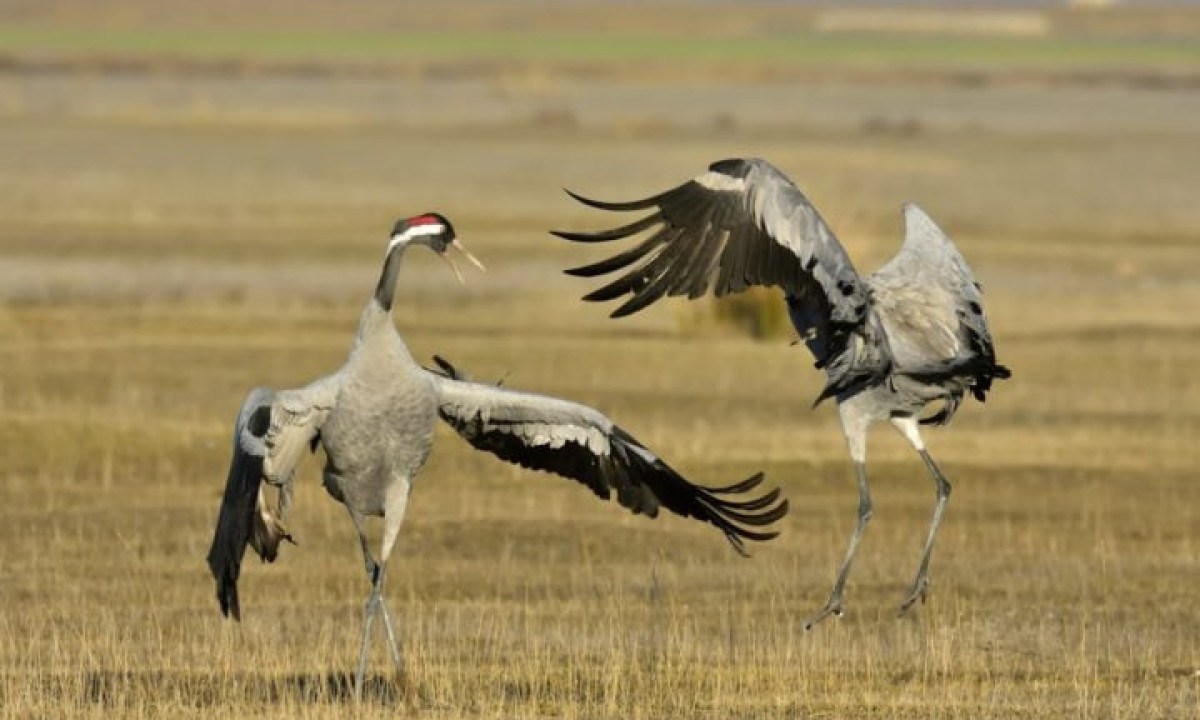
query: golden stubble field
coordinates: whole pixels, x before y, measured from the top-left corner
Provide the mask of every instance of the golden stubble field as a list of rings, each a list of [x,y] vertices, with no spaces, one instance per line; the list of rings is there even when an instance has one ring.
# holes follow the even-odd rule
[[[782,537],[742,561],[710,529],[674,518],[633,518],[568,481],[511,468],[443,431],[416,490],[387,581],[410,673],[395,679],[379,642],[362,717],[1129,717],[1193,718],[1200,703],[1200,490],[1195,479],[1200,431],[1200,213],[1192,197],[1200,179],[1195,90],[1092,82],[995,81],[979,85],[913,78],[702,80],[565,72],[555,64],[456,75],[94,72],[78,68],[32,73],[16,65],[0,75],[0,647],[0,717],[343,717],[351,711],[348,690],[367,585],[348,517],[319,487],[319,460],[308,460],[299,479],[293,527],[298,540],[274,566],[248,562],[242,580],[243,624],[221,621],[204,561],[228,462],[230,424],[248,387],[296,386],[342,362],[394,216],[440,209],[490,269],[459,287],[441,263],[414,252],[403,273],[395,321],[418,358],[440,352],[479,377],[598,406],[699,483],[725,482],[761,469],[792,498]],[[558,272],[593,256],[545,234],[604,222],[569,203],[561,186],[620,200],[687,178],[715,158],[762,154],[790,173],[823,211],[864,272],[878,266],[899,242],[899,203],[917,200],[956,238],[984,284],[1000,359],[1014,370],[985,407],[968,404],[951,427],[927,435],[955,489],[935,555],[930,602],[901,620],[894,613],[912,575],[933,503],[933,482],[897,436],[880,427],[870,448],[875,514],[850,581],[846,616],[804,634],[800,622],[824,601],[855,517],[856,491],[832,407],[809,408],[822,379],[787,338],[758,342],[696,319],[695,309],[668,306],[619,323],[576,300],[589,287]]]

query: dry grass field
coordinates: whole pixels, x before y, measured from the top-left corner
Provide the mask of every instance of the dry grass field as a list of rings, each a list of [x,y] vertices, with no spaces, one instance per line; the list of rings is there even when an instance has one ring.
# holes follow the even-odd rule
[[[435,19],[411,6],[264,2],[247,18],[225,3],[38,3],[9,0],[0,7],[0,718],[484,717],[489,718],[1195,718],[1200,710],[1200,189],[1200,13],[1047,13],[1049,38],[986,39],[982,57],[960,38],[820,35],[812,9],[721,4],[690,10],[589,5],[569,14],[535,2],[466,4]],[[933,505],[933,483],[900,438],[880,427],[871,444],[875,514],[850,582],[845,616],[804,634],[800,622],[825,599],[858,502],[833,408],[809,409],[823,379],[787,337],[758,342],[707,320],[704,306],[669,305],[620,322],[576,299],[591,286],[559,272],[595,256],[545,232],[605,223],[561,194],[563,185],[605,198],[637,197],[689,177],[710,161],[743,153],[769,157],[809,192],[864,272],[876,268],[899,244],[899,203],[917,200],[956,238],[984,285],[1000,358],[1015,375],[927,439],[955,488],[934,560],[930,602],[897,619]],[[699,483],[728,482],[761,469],[792,498],[782,537],[740,560],[711,529],[672,517],[634,518],[568,481],[511,468],[443,431],[416,490],[387,581],[410,672],[395,679],[377,642],[367,701],[353,709],[348,694],[366,586],[349,518],[321,489],[316,458],[299,475],[292,546],[274,566],[248,561],[242,579],[243,624],[221,620],[204,560],[224,481],[232,420],[249,386],[294,387],[342,362],[395,216],[440,209],[490,270],[460,287],[443,264],[415,250],[402,275],[395,322],[419,359],[442,353],[477,376],[598,406]],[[666,49],[639,67],[659,38]]]

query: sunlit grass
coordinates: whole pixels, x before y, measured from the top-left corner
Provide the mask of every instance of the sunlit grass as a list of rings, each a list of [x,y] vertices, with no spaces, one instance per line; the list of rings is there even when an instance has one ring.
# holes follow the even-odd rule
[[[747,562],[733,556],[713,531],[678,520],[632,518],[567,482],[506,467],[444,432],[416,491],[388,587],[411,671],[405,683],[393,684],[377,648],[370,715],[401,711],[427,717],[632,717],[807,714],[1027,716],[1173,716],[1195,702],[1197,661],[1189,573],[1197,562],[1195,494],[1182,437],[1162,433],[1175,423],[1195,433],[1197,398],[1184,394],[1185,417],[1149,416],[1112,434],[1113,414],[1139,406],[1108,368],[1125,356],[1120,342],[1073,367],[1069,386],[1093,388],[1087,399],[1045,394],[1052,367],[1035,344],[1012,340],[1001,347],[1020,380],[1001,385],[987,410],[968,409],[955,428],[930,437],[957,489],[937,556],[932,600],[905,621],[893,617],[931,509],[932,488],[917,462],[885,433],[876,438],[876,515],[854,575],[847,616],[806,635],[798,623],[821,600],[853,518],[854,493],[830,411],[804,409],[816,380],[793,351],[731,337],[647,340],[598,327],[594,337],[515,329],[513,344],[455,329],[452,316],[482,318],[503,329],[505,308],[469,305],[455,313],[439,310],[408,338],[417,353],[443,352],[485,379],[513,369],[507,384],[574,396],[604,408],[700,482],[718,482],[763,466],[794,500],[785,535]],[[322,493],[310,461],[300,479],[294,528],[300,543],[272,567],[249,562],[242,584],[245,622],[236,627],[218,618],[203,560],[227,457],[228,421],[243,388],[264,381],[294,384],[337,363],[349,334],[319,329],[356,307],[183,305],[9,308],[6,312],[4,446],[10,448],[3,478],[6,613],[0,643],[4,708],[87,717],[106,710],[144,717],[174,706],[185,715],[228,717],[263,711],[329,716],[342,712],[365,584],[345,513]],[[1194,361],[1195,343],[1166,336],[1157,343],[1170,361],[1138,381],[1141,391],[1164,402]],[[398,324],[420,326],[421,302],[398,308]],[[85,354],[60,342],[64,336],[92,349]],[[263,321],[279,313],[280,323],[264,336]],[[1061,352],[1084,358],[1086,348],[1061,345]],[[784,379],[797,372],[803,383],[789,390]]]

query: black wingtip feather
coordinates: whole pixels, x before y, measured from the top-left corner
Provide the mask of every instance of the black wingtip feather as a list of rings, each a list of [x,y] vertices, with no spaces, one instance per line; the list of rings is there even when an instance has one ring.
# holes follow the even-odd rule
[[[620,203],[607,202],[590,199],[576,193],[564,187],[564,191],[575,200],[585,205],[598,209],[613,211],[629,211],[646,209],[656,204],[660,198],[658,195],[643,199]]]
[[[764,472],[759,472],[744,480],[734,484],[726,486],[703,488],[709,493],[722,495],[731,494],[740,494],[753,489],[762,483],[765,478]]]
[[[636,295],[632,298],[620,306],[609,315],[612,319],[619,319],[634,314],[648,305],[660,297],[662,293],[645,293],[647,294]]]
[[[589,302],[600,302],[614,299],[633,291],[645,282],[638,273],[631,273],[630,275],[624,276],[613,282],[586,294],[582,299]]]
[[[581,232],[567,231],[551,230],[550,234],[564,240],[575,242],[594,242],[598,241],[593,234]]]
[[[759,510],[770,506],[778,500],[781,494],[781,490],[778,487],[761,496],[752,500],[738,501],[723,499],[719,500],[725,506],[745,511]]]
[[[575,277],[593,277],[601,275],[624,266],[619,266],[613,265],[613,259],[611,258],[595,263],[578,267],[565,269],[564,274]]]
[[[728,531],[723,531],[726,539],[737,554],[743,558],[748,559],[752,557],[750,553],[746,550],[744,542],[738,535]]]
[[[550,231],[552,235],[570,241],[587,243],[604,242],[630,237],[654,225],[662,220],[661,212],[655,212],[634,222],[604,231],[592,232],[561,231],[555,230]]]
[[[658,247],[662,241],[663,233],[657,233],[631,249],[595,263],[565,270],[566,274],[579,277],[592,277],[605,274],[622,269],[644,258]]]
[[[724,516],[737,522],[755,527],[760,527],[768,525],[782,518],[788,512],[788,504],[785,500],[773,508],[762,512],[746,512],[736,509],[728,503],[721,503],[721,511]]]

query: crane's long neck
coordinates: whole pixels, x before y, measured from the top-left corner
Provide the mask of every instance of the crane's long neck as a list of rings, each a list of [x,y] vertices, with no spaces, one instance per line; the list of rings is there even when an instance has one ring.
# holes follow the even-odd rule
[[[388,249],[372,302],[378,305],[385,313],[390,312],[394,299],[397,279],[403,254],[411,243],[409,238],[397,238]]]
[[[392,308],[399,271],[402,264],[402,257],[409,243],[408,238],[398,240],[389,246],[373,296],[366,304],[361,315],[356,340],[356,346],[368,338],[390,329],[394,332],[390,312]]]

